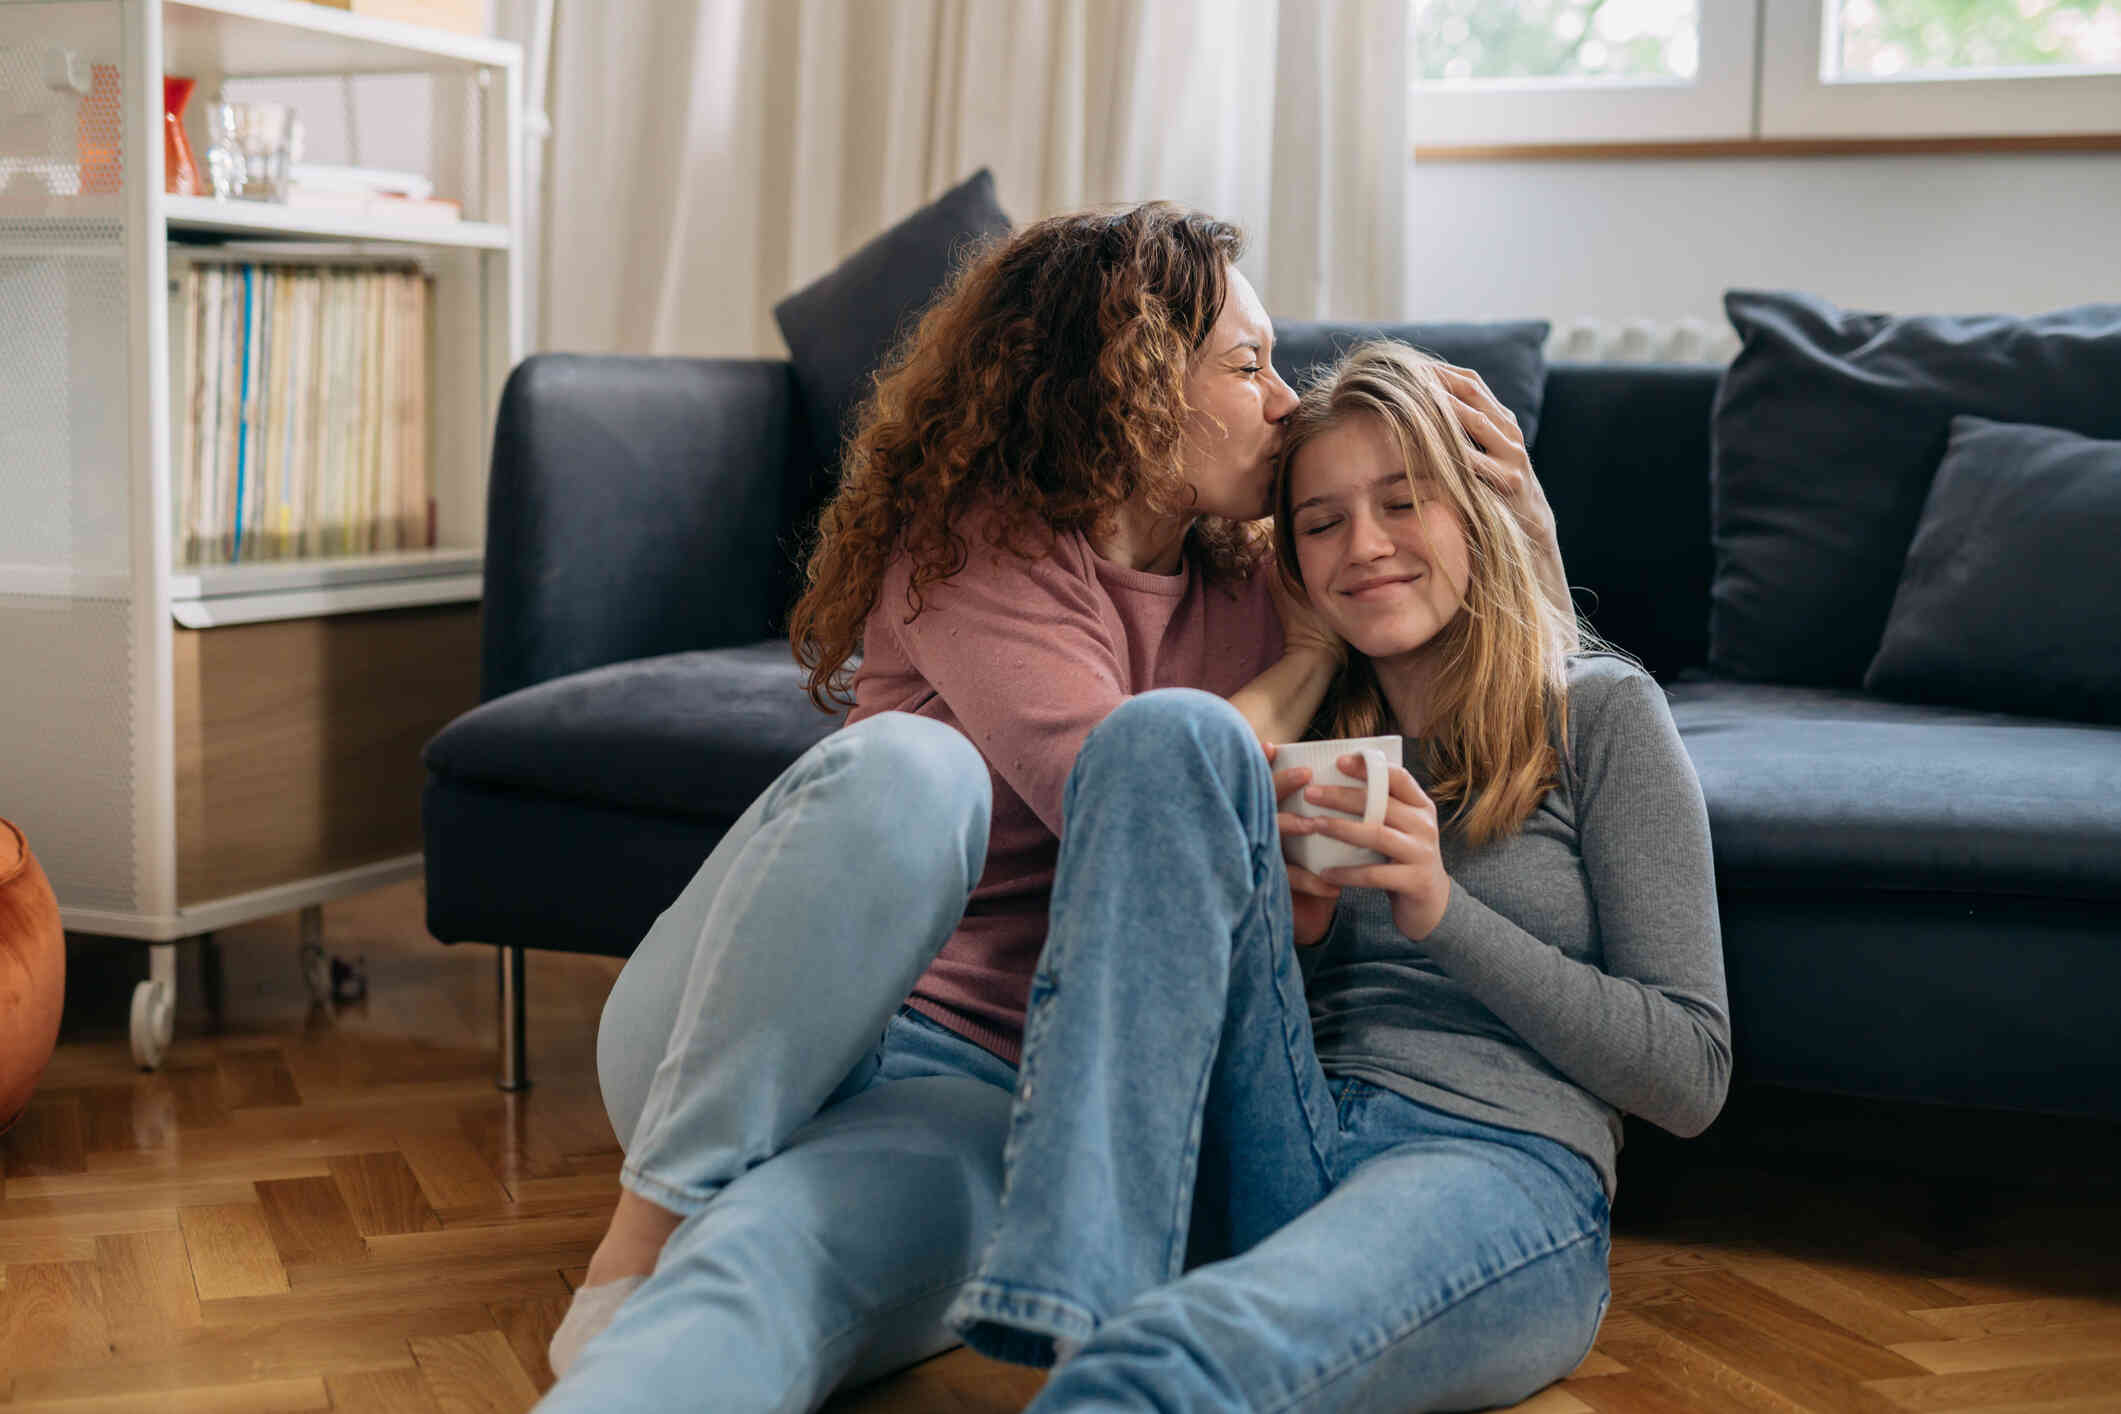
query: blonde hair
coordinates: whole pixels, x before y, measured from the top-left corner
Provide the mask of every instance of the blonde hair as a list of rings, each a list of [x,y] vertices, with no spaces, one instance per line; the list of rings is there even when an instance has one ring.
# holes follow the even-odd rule
[[[1531,545],[1501,493],[1482,478],[1435,359],[1394,341],[1376,339],[1353,348],[1304,393],[1289,420],[1275,470],[1274,539],[1279,570],[1298,595],[1305,594],[1291,516],[1292,467],[1309,442],[1357,417],[1375,417],[1388,429],[1419,507],[1425,478],[1463,525],[1471,567],[1461,610],[1428,646],[1438,655],[1425,730],[1417,745],[1443,820],[1477,846],[1518,830],[1560,777],[1555,741],[1566,741],[1565,653],[1577,625],[1540,590]],[[1372,661],[1353,649],[1307,734],[1329,737],[1375,736],[1396,726]]]

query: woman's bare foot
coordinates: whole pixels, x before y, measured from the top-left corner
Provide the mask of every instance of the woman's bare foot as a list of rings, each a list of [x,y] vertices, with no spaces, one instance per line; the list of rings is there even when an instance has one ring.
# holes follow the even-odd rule
[[[588,1265],[584,1286],[599,1285],[628,1276],[647,1276],[653,1272],[661,1251],[682,1217],[628,1190],[622,1189],[611,1223]]]
[[[548,1360],[556,1376],[565,1376],[585,1345],[608,1326],[623,1303],[655,1269],[662,1248],[682,1218],[623,1188],[609,1228],[590,1261],[583,1285],[579,1287],[549,1345]]]

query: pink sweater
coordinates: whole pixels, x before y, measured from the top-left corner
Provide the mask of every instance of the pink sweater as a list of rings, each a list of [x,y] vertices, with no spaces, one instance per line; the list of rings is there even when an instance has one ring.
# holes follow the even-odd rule
[[[883,711],[908,711],[949,724],[967,736],[987,760],[994,795],[986,865],[961,924],[917,985],[909,1002],[916,1010],[1014,1063],[1020,1054],[1029,985],[1044,941],[1066,780],[1087,733],[1128,696],[1155,688],[1184,686],[1228,696],[1279,660],[1282,638],[1264,567],[1243,584],[1209,588],[1191,563],[1174,576],[1129,569],[1098,558],[1081,534],[1061,537],[1044,560],[1026,561],[986,546],[984,524],[962,528],[971,553],[963,570],[924,588],[924,609],[907,623],[910,564],[902,555],[890,568],[865,626],[864,658],[855,676],[852,722]]]

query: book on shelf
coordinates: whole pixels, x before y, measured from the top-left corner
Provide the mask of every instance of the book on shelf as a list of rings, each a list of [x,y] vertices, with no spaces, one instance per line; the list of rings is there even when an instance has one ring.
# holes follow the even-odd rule
[[[289,177],[292,186],[309,191],[329,191],[359,195],[383,194],[416,198],[428,198],[433,196],[433,181],[421,174],[403,171],[298,161],[290,164]]]
[[[432,281],[420,268],[403,265],[311,265],[198,258],[172,281],[172,402],[180,424],[173,439],[176,562],[191,566],[427,549],[436,545],[427,387],[431,376]]]
[[[485,0],[312,0],[310,2],[365,17],[435,27],[473,36],[483,36],[487,33]]]
[[[292,184],[283,203],[288,209],[327,213],[359,220],[381,222],[453,223],[461,220],[461,208],[457,202],[438,198],[422,198],[380,193],[367,193],[309,189]]]
[[[289,209],[331,214],[364,221],[419,223],[447,223],[462,220],[460,203],[434,196],[432,180],[413,173],[323,164],[293,163],[284,203]]]

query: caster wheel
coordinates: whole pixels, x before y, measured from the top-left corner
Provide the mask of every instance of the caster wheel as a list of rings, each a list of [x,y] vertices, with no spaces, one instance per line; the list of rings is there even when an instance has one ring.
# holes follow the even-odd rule
[[[174,1013],[174,989],[166,982],[150,980],[138,983],[133,994],[130,1019],[130,1041],[134,1061],[144,1070],[158,1070],[166,1054],[172,1037]]]
[[[331,992],[334,1003],[341,1005],[352,1005],[366,1000],[367,991],[365,956],[350,963],[334,956],[330,961]]]

